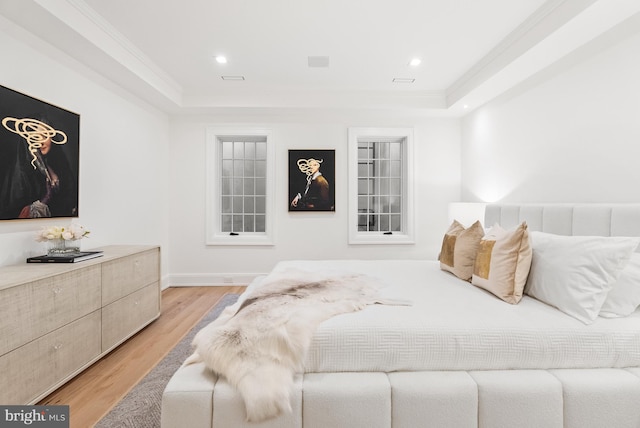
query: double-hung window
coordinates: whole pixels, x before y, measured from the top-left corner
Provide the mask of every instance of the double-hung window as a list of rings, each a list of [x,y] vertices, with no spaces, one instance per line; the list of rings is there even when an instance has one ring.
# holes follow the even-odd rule
[[[272,179],[273,171],[273,149],[269,140],[269,132],[265,130],[238,130],[234,131],[207,129],[207,245],[273,245]]]
[[[413,219],[413,176],[412,159],[413,129],[400,128],[349,128],[349,244],[409,244],[414,242]]]

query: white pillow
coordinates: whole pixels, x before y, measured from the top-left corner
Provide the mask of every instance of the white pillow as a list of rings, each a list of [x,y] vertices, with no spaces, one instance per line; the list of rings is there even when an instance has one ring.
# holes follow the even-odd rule
[[[634,253],[618,279],[609,293],[602,307],[599,315],[607,318],[626,317],[635,311],[640,305],[640,253]]]
[[[552,306],[586,324],[591,324],[598,315],[607,295],[627,264],[632,253],[640,242],[640,238],[620,237],[572,236],[556,235],[540,232],[531,232],[533,252],[532,264],[524,293]]]

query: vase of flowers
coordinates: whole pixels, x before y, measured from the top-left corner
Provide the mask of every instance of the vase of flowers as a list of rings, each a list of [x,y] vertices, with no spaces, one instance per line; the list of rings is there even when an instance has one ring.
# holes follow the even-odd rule
[[[86,230],[83,226],[76,224],[72,224],[67,227],[53,226],[44,228],[36,234],[36,241],[41,242],[46,242],[48,246],[47,254],[51,256],[62,255],[67,255],[79,252],[80,250],[79,240],[89,235],[90,231]]]

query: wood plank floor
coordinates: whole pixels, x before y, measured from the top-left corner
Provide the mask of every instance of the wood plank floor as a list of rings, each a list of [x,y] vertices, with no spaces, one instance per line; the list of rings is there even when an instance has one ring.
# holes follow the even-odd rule
[[[83,428],[92,427],[136,385],[190,330],[226,293],[241,293],[246,288],[241,286],[229,286],[227,287],[178,287],[165,289],[162,293],[162,305],[161,316],[151,324],[40,402],[41,405],[70,405],[70,428]]]

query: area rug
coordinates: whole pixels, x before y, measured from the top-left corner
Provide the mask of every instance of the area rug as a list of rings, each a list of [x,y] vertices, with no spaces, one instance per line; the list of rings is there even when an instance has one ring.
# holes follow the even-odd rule
[[[192,352],[191,343],[195,334],[206,325],[216,319],[225,307],[236,302],[240,295],[234,294],[226,294],[222,298],[210,312],[203,317],[171,351],[105,416],[94,427],[99,428],[160,428],[160,420],[162,394],[171,377]]]

